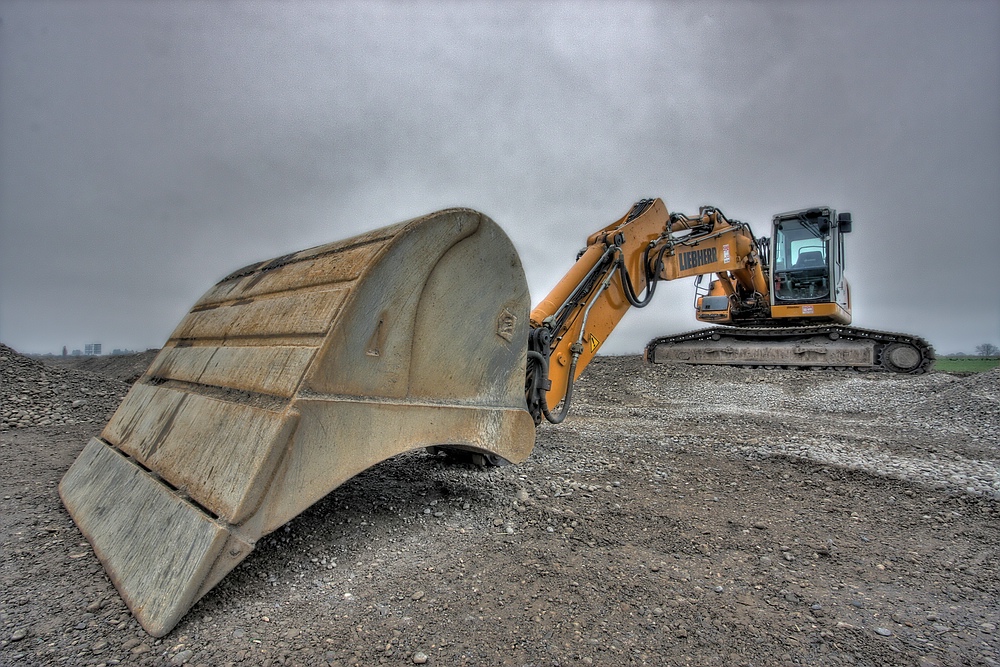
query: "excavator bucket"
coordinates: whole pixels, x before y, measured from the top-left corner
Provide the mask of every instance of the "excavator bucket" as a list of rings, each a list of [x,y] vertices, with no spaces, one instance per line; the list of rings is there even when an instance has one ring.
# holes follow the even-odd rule
[[[254,264],[231,274],[208,291],[181,322],[145,374],[134,385],[99,437],[92,438],[59,484],[61,498],[135,616],[148,633],[159,638],[254,548],[255,541],[291,519],[354,475],[389,457],[418,448],[448,445],[520,463],[534,446],[534,423],[525,406],[524,389],[528,331],[529,294],[519,258],[508,238],[491,219],[473,210],[452,208],[342,241]]]

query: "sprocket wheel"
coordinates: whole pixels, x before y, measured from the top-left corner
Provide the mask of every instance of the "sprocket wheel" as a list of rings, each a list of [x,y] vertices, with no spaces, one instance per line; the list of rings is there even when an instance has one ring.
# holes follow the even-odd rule
[[[881,357],[883,365],[888,370],[900,373],[908,373],[918,369],[923,361],[923,356],[920,350],[916,347],[909,344],[896,342],[888,345],[883,349]]]

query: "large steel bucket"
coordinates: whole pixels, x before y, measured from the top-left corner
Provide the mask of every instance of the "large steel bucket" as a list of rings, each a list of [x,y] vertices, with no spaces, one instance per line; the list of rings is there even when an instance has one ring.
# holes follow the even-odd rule
[[[529,294],[518,255],[503,231],[484,214],[452,208],[342,241],[249,266],[221,280],[190,310],[142,378],[132,388],[99,437],[92,438],[59,485],[63,501],[144,630],[156,637],[166,634],[193,605],[252,550],[257,539],[279,527],[360,471],[404,451],[436,445],[455,445],[518,463],[528,456],[534,444],[534,425],[524,400]]]

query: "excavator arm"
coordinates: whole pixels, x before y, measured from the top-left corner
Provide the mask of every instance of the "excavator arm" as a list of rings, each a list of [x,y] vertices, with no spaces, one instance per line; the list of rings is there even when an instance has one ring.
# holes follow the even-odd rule
[[[561,423],[568,413],[574,383],[630,308],[642,308],[651,302],[657,282],[715,273],[730,305],[738,310],[768,307],[768,283],[758,244],[747,224],[727,219],[717,208],[703,207],[696,218],[668,212],[662,199],[638,201],[625,216],[590,236],[575,265],[531,312],[525,401],[537,425],[543,417],[553,423]]]

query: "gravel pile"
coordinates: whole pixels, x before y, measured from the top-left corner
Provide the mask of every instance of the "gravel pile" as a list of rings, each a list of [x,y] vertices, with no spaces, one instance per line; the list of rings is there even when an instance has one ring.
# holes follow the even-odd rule
[[[916,415],[932,419],[957,421],[992,433],[995,439],[1000,426],[1000,367],[990,371],[959,379],[943,387],[916,407],[914,411]]]
[[[623,430],[634,430],[637,420],[646,420],[648,432],[670,434],[661,445],[759,460],[774,457],[806,460],[885,477],[911,481],[956,493],[1000,498],[1000,391],[1000,369],[963,378],[937,372],[919,376],[873,373],[788,370],[761,371],[735,368],[670,365],[643,366],[637,358],[597,358],[578,383],[579,396],[572,414],[598,419],[614,415]]]
[[[124,397],[130,384],[96,374],[51,366],[19,354],[7,346],[0,343],[0,430],[4,431],[32,426],[47,426],[86,423],[105,423]]]
[[[89,356],[45,357],[44,362],[48,365],[88,372],[111,377],[132,384],[142,375],[159,353],[159,349],[151,349],[141,353],[98,356]]]
[[[963,378],[937,372],[917,377],[881,373],[867,374],[775,370],[767,373],[736,368],[646,365],[637,357],[597,358],[581,379],[571,414],[582,418],[615,416],[623,431],[643,430],[643,419],[655,420],[655,429],[683,438],[686,447],[702,447],[750,458],[781,456],[799,458],[969,493],[1000,497],[1000,400],[1000,369]],[[41,363],[0,344],[0,430],[80,423],[104,425],[130,387],[120,379],[142,373],[156,352],[87,361],[96,372],[75,369],[71,363]],[[766,425],[759,424],[762,413],[769,415]],[[534,455],[544,456],[544,445]]]

